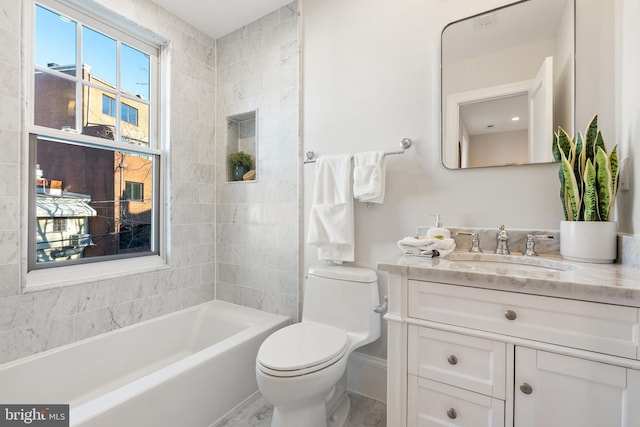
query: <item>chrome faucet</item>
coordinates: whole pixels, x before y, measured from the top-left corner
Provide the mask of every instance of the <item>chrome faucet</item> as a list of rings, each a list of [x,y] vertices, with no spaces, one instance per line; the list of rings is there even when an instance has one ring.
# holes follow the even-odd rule
[[[504,225],[501,225],[496,235],[496,248],[494,252],[496,254],[509,255],[510,251],[508,245],[509,237]]]
[[[538,235],[528,234],[526,237],[526,244],[525,249],[523,252],[523,256],[539,256],[535,249],[535,239],[554,239],[553,235],[546,234]]]
[[[470,246],[469,252],[476,253],[481,253],[482,249],[480,248],[479,233],[477,232],[458,232],[457,235],[466,235],[471,236],[471,248]]]

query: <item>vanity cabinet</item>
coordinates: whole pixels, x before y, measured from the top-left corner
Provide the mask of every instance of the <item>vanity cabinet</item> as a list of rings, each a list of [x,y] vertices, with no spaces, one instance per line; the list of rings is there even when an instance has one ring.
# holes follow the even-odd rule
[[[391,273],[389,285],[388,338],[388,426],[421,426],[612,427],[620,426],[640,427],[640,363],[638,359],[639,311],[637,307],[607,304],[463,285],[439,283],[412,279],[405,274]]]

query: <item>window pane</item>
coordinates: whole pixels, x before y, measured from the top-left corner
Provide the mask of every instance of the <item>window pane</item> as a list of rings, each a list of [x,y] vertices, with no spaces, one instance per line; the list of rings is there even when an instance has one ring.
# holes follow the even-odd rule
[[[115,99],[114,99],[107,95],[103,94],[102,97],[102,113],[110,116],[115,117],[116,112],[115,105]]]
[[[122,76],[121,87],[122,91],[130,95],[138,97],[148,101],[150,98],[149,94],[150,76],[150,59],[148,55],[138,50],[122,44],[121,53],[121,62]]]
[[[153,156],[142,155],[37,139],[36,160],[42,171],[42,177],[37,180],[36,197],[36,262],[40,264],[91,257],[117,255],[125,253],[152,251]],[[126,200],[127,181],[139,184],[136,200]],[[67,223],[63,230],[60,226],[62,218]]]
[[[82,28],[82,42],[83,80],[89,81],[115,89],[116,85],[116,41],[113,39],[84,26]]]
[[[115,140],[115,127],[116,105],[115,95],[110,92],[105,93],[105,89],[92,87],[87,85],[83,85],[82,109],[83,125],[82,134],[86,135],[95,136],[106,139]]]
[[[137,126],[138,123],[137,118],[137,109],[130,107],[129,110],[129,120],[127,121],[133,125]]]
[[[40,6],[36,6],[35,21],[35,64],[47,67],[61,71],[71,75],[75,75],[76,63],[76,23],[54,12],[48,10]]]
[[[145,103],[128,99],[123,100],[120,127],[121,141],[133,144],[145,146],[149,146],[149,106]]]
[[[128,118],[129,107],[125,104],[121,105],[121,120],[127,122],[129,121]]]
[[[36,125],[57,129],[75,129],[75,125],[76,91],[74,82],[47,73],[36,71],[34,76],[35,80],[34,121]]]

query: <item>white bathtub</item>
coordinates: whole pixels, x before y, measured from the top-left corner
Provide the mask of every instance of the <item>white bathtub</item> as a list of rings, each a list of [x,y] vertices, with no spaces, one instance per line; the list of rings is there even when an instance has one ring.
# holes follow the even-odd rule
[[[255,360],[259,346],[270,333],[288,323],[288,318],[218,301],[212,301],[207,303],[14,361],[0,366],[0,403],[41,404],[70,404],[70,425],[88,427],[141,427],[152,426],[181,427],[207,427],[217,420],[257,390],[255,375]]]

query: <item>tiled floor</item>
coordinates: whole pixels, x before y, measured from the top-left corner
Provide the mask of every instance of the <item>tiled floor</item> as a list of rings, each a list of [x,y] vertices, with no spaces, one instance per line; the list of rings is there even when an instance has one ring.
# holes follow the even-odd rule
[[[226,417],[216,423],[212,427],[269,427],[270,425],[273,408],[258,392],[230,414]],[[349,396],[351,400],[351,408],[347,422],[345,427],[386,427],[386,405],[382,403],[354,393],[349,392]]]

